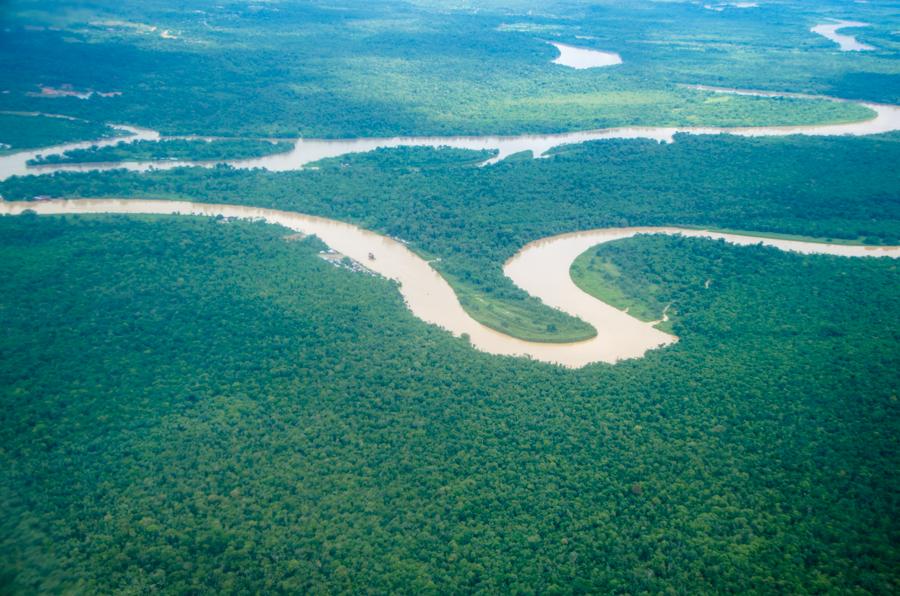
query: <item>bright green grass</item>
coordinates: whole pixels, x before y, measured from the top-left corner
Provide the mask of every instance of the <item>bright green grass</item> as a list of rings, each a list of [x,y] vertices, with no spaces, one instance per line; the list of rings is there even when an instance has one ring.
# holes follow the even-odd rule
[[[444,275],[456,293],[464,310],[473,318],[484,325],[513,337],[529,341],[553,343],[564,343],[587,340],[596,336],[597,332],[593,327],[577,318],[571,317],[555,309],[541,308],[539,301],[533,298],[517,301],[494,297],[451,276]]]
[[[623,275],[620,269],[608,258],[596,255],[596,247],[592,247],[580,255],[572,264],[570,270],[571,278],[578,287],[592,296],[620,310],[625,310],[632,316],[646,322],[657,321],[663,318],[666,305],[657,299],[661,288],[651,283],[641,283],[640,292],[634,294],[626,293],[621,286]]]

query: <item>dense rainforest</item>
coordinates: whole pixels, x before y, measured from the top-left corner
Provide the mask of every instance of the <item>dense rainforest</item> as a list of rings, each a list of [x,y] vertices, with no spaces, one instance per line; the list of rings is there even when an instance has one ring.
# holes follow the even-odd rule
[[[169,0],[135,4],[96,0],[87,7],[72,0],[48,4],[35,0],[13,0],[1,12],[0,109],[60,112],[93,120],[145,126],[165,133],[233,136],[340,137],[443,134],[536,133],[630,125],[772,125],[865,119],[867,111],[852,104],[718,95],[687,88],[696,84],[824,94],[883,102],[900,102],[896,62],[900,46],[893,32],[900,28],[898,12],[879,2],[853,5],[854,18],[873,24],[858,34],[878,50],[849,58],[830,41],[809,31],[811,26],[848,13],[845,2],[770,2],[758,9],[713,11],[694,3],[619,2],[615,3],[539,2],[492,11],[423,6],[389,0],[372,1],[247,3],[233,0],[202,0],[187,5]],[[624,63],[608,69],[576,70],[550,63],[558,54],[547,40],[621,53]],[[40,96],[40,87],[63,88],[121,94],[88,98]]]
[[[678,300],[677,344],[634,361],[569,370],[519,359],[488,356],[411,317],[391,283],[329,266],[316,257],[317,241],[285,242],[289,232],[267,225],[181,218],[0,217],[0,292],[11,297],[0,310],[0,500],[2,592],[337,592],[690,592],[897,592],[897,468],[900,275],[895,260],[797,256],[759,247],[738,248],[708,241],[638,238],[606,246],[625,278],[656,270],[664,293]]]
[[[321,240],[261,222],[185,216],[39,216],[29,212],[0,219],[0,594],[386,594],[900,594],[900,260],[809,256],[685,237],[644,235],[589,248],[569,271],[583,290],[675,334],[679,341],[635,359],[571,369],[521,358],[491,356],[411,315],[394,283],[325,253]],[[0,155],[121,134],[112,124],[140,126],[187,138],[79,149],[47,161],[221,160],[288,150],[297,137],[544,133],[630,125],[736,126],[846,122],[872,117],[872,110],[850,102],[721,94],[695,85],[786,91],[900,105],[900,12],[891,1],[771,0],[757,3],[680,0],[142,0],[0,0]],[[503,275],[503,264],[528,242],[556,234],[604,227],[678,225],[870,245],[900,245],[900,132],[860,137],[751,138],[676,134],[672,143],[615,139],[558,147],[539,160],[526,151],[486,166],[494,151],[409,147],[333,157],[291,172],[209,167],[32,175],[0,180],[0,200],[95,197],[178,199],[285,209],[345,221],[399,239],[444,275],[474,319],[518,338],[552,342],[591,338],[597,330],[525,294]],[[621,54],[617,66],[579,70],[558,64],[552,41]],[[872,49],[848,53],[810,28],[836,19],[861,21],[847,30]]]
[[[6,113],[0,112],[0,155],[28,149],[32,149],[69,142],[95,140],[105,137],[123,135],[123,131],[117,131],[105,125],[70,118],[28,114]]]
[[[454,286],[464,306],[478,320],[519,337],[550,341],[592,336],[593,330],[582,322],[547,308],[514,286],[502,273],[502,264],[526,243],[553,234],[596,228],[641,225],[693,225],[801,235],[882,244],[900,244],[900,170],[900,133],[860,138],[751,138],[680,135],[672,144],[627,140],[603,141],[559,148],[550,159],[512,159],[486,168],[473,165],[489,155],[485,153],[407,147],[320,161],[316,169],[282,173],[215,168],[190,168],[147,174],[112,172],[12,178],[0,184],[0,194],[13,201],[41,194],[60,197],[127,197],[177,198],[273,207],[339,219],[406,240],[414,250],[431,259]]]

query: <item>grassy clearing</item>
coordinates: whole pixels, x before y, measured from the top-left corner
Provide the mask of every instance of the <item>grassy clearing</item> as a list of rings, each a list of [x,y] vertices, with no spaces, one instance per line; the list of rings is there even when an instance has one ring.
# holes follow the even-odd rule
[[[593,327],[579,319],[545,305],[535,298],[527,297],[517,300],[492,296],[473,284],[468,283],[449,273],[442,267],[440,258],[418,246],[411,245],[407,247],[428,262],[444,277],[454,290],[463,308],[473,319],[490,328],[521,340],[551,343],[566,343],[587,340],[596,336],[597,332]]]
[[[596,247],[593,247],[576,258],[570,269],[571,278],[578,287],[592,296],[618,309],[627,311],[630,315],[642,321],[649,322],[661,320],[665,314],[667,304],[659,297],[660,289],[656,284],[630,281],[627,293],[622,285],[624,281],[622,272],[609,258],[596,255]],[[657,326],[661,329],[670,331],[672,321],[664,321]]]
[[[477,321],[493,329],[516,338],[530,341],[552,343],[564,343],[587,340],[596,336],[596,330],[585,322],[542,304],[539,300],[530,297],[516,301],[508,299],[493,297],[442,272],[455,291],[464,310]]]

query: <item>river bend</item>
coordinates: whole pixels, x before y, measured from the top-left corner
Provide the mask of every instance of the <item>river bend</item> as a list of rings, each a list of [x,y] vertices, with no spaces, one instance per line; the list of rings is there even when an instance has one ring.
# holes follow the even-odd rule
[[[863,247],[774,239],[673,227],[640,227],[592,230],[550,237],[527,244],[504,265],[504,272],[516,285],[549,305],[586,321],[599,331],[594,339],[571,343],[547,343],[524,341],[499,332],[476,321],[463,308],[448,282],[424,260],[398,241],[347,223],[293,212],[235,205],[224,205],[177,201],[134,199],[77,199],[27,202],[0,202],[0,215],[17,215],[29,209],[41,215],[66,214],[183,214],[261,220],[320,238],[325,244],[379,274],[396,282],[408,308],[419,319],[442,328],[457,336],[466,334],[475,348],[491,354],[528,357],[573,368],[597,362],[611,363],[644,355],[648,350],[674,343],[677,338],[590,296],[576,286],[569,275],[570,266],[577,256],[592,246],[641,234],[679,234],[690,237],[720,239],[738,245],[762,244],[805,254],[825,254],[851,257],[874,256],[900,258],[900,247]]]

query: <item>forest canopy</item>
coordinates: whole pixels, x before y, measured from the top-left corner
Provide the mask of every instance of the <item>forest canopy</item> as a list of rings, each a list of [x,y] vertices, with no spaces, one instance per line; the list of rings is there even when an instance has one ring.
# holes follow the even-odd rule
[[[678,301],[677,345],[616,366],[596,365],[573,371],[520,359],[485,355],[407,313],[397,290],[386,281],[332,267],[316,257],[317,241],[285,242],[288,232],[269,225],[186,218],[44,217],[0,217],[0,292],[15,299],[0,309],[0,470],[0,559],[3,592],[225,591],[538,592],[828,592],[897,590],[896,520],[898,408],[900,273],[894,260],[798,256],[770,249],[674,238],[638,238],[608,245],[610,257],[627,279],[648,270],[664,272],[661,290]],[[697,280],[715,279],[707,290]]]
[[[678,337],[638,358],[573,368],[480,352],[469,341],[414,317],[396,285],[307,236],[264,222],[189,216],[42,216],[30,210],[0,219],[0,594],[900,594],[900,260],[814,256],[679,236],[643,235],[588,248],[568,272],[584,291]],[[151,198],[278,208],[351,223],[402,242],[445,278],[473,319],[518,339],[566,343],[604,334],[529,295],[503,274],[503,265],[528,243],[557,234],[629,226],[684,226],[862,245],[900,245],[900,132],[859,136],[750,137],[669,133],[559,146],[540,156],[525,150],[493,164],[498,152],[411,146],[340,155],[290,171],[155,163],[146,172],[128,171],[120,161],[238,159],[297,148],[310,139],[446,135],[524,135],[625,126],[741,126],[842,123],[872,118],[872,103],[900,105],[900,13],[893,2],[774,0],[759,3],[632,0],[144,0],[0,0],[0,201]],[[558,62],[553,42],[621,55],[621,65],[576,70]],[[841,19],[859,21],[846,29],[868,49],[847,52],[812,28]],[[175,137],[161,142],[117,143],[129,126]],[[70,141],[82,147],[44,160],[45,170],[27,170],[25,161]],[[98,159],[118,168],[94,172],[78,165]],[[877,105],[885,123],[896,112]]]
[[[678,135],[674,144],[659,144],[653,141],[613,140],[561,147],[548,159],[517,159],[477,168],[489,153],[411,147],[349,155],[319,162],[318,169],[278,173],[228,168],[189,168],[144,174],[117,171],[14,178],[0,183],[0,193],[10,201],[42,195],[58,197],[142,197],[245,204],[289,210],[346,221],[410,242],[409,246],[427,258],[452,283],[464,306],[475,319],[515,336],[533,340],[560,341],[592,337],[595,330],[578,320],[548,308],[513,285],[502,271],[502,264],[527,243],[554,234],[605,227],[681,225],[793,234],[827,240],[900,245],[900,173],[892,164],[900,162],[900,134],[858,138],[761,138]]]
[[[874,24],[858,34],[879,49],[848,59],[830,41],[809,31],[812,25],[838,15],[836,3],[787,1],[749,10],[713,11],[694,3],[620,2],[591,7],[584,3],[534,10],[448,10],[392,1],[286,2],[267,3],[154,1],[135,4],[98,0],[87,6],[74,0],[46,3],[13,0],[0,14],[4,32],[0,71],[0,109],[62,113],[93,120],[144,126],[168,134],[259,137],[344,137],[410,135],[546,133],[634,125],[776,125],[850,121],[868,118],[870,112],[852,103],[724,96],[689,88],[694,84],[819,94],[892,103],[900,102],[896,60],[900,44],[892,33],[900,27],[898,12],[878,3],[853,5],[858,20]],[[552,63],[558,52],[547,40],[622,54],[624,63],[609,69],[576,70]],[[66,89],[95,94],[86,99],[51,93]]]
[[[40,165],[74,163],[101,163],[131,161],[182,160],[199,161],[208,161],[246,159],[290,151],[293,147],[293,143],[258,140],[195,140],[171,139],[173,140],[124,142],[102,147],[93,146],[89,148],[70,150],[63,153],[45,156],[39,155],[34,159],[29,161],[29,165]]]

